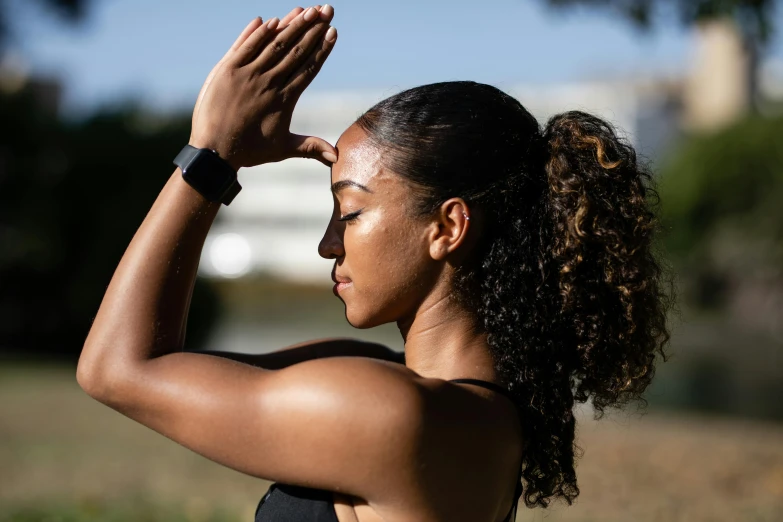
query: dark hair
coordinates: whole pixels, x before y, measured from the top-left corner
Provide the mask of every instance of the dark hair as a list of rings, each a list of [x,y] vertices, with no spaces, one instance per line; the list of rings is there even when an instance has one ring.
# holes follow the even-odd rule
[[[585,112],[573,111],[551,117],[543,132],[537,121],[516,99],[489,85],[463,81],[431,84],[407,90],[376,104],[356,121],[372,142],[386,152],[383,165],[414,184],[418,213],[431,213],[450,197],[462,197],[471,209],[481,209],[483,235],[467,261],[457,267],[455,284],[460,300],[477,315],[479,327],[487,333],[496,369],[517,403],[522,416],[526,447],[522,462],[525,505],[547,507],[550,497],[563,497],[570,505],[579,493],[574,466],[575,452],[582,451],[575,443],[574,405],[591,399],[598,419],[607,407],[619,407],[634,399],[647,406],[642,394],[654,375],[656,351],[667,361],[664,347],[668,342],[667,311],[674,303],[674,288],[654,253],[658,198],[649,169],[638,165],[634,148],[618,137],[610,124]]]

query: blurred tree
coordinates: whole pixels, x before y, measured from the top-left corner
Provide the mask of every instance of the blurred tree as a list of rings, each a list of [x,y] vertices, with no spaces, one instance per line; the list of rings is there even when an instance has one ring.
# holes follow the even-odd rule
[[[59,356],[73,360],[77,357],[112,274],[130,240],[174,168],[170,162],[189,137],[189,117],[158,121],[131,107],[101,111],[83,122],[63,123],[38,101],[39,90],[29,86],[13,94],[0,94],[0,271],[0,351],[11,351],[30,356]],[[219,316],[219,304],[209,285],[199,279],[194,295],[188,321],[188,350],[197,348]]]
[[[127,245],[174,167],[170,162],[188,138],[190,123],[187,116],[160,121],[132,107],[101,111],[81,122],[62,123],[56,112],[60,84],[31,77],[7,92],[0,89],[0,258],[0,352],[18,353],[31,357],[57,357],[76,360],[107,285]],[[198,349],[220,314],[218,297],[209,284],[199,278],[192,299],[188,324],[188,349]],[[37,0],[67,21],[74,22],[82,20],[92,0]],[[0,52],[12,33],[11,0],[0,0]]]
[[[758,72],[759,60],[774,30],[773,12],[776,0],[674,0],[670,2],[661,2],[657,0],[544,0],[550,5],[556,8],[566,8],[580,5],[607,9],[627,19],[637,27],[643,29],[649,29],[653,27],[661,10],[668,8],[674,9],[681,22],[687,26],[693,26],[706,21],[724,18],[733,20],[737,25],[745,45],[749,63],[747,79],[751,102],[754,107],[758,100]]]
[[[37,0],[41,3],[57,12],[59,14],[71,20],[77,20],[82,18],[86,11],[87,7],[91,0]]]
[[[685,387],[668,404],[766,418],[783,419],[783,379],[783,204],[783,116],[763,118],[755,114],[717,132],[692,136],[681,143],[661,166],[658,189],[661,199],[665,249],[678,274],[681,298],[688,313],[687,326],[678,330],[675,350],[680,357],[680,366],[675,380]]]
[[[756,35],[765,42],[772,32],[772,10],[774,6],[775,0],[675,0],[670,3],[676,10],[682,22],[687,25],[691,25],[702,20],[726,16],[735,17],[747,33]],[[639,27],[646,29],[651,27],[657,10],[662,8],[661,2],[657,0],[545,0],[554,7],[568,7],[576,5],[605,8],[615,12],[626,18]]]
[[[777,327],[783,335],[783,248],[783,160],[783,116],[768,119],[755,116],[744,120],[718,133],[693,137],[677,149],[663,166],[660,175],[660,190],[667,230],[667,249],[678,264],[685,283],[684,296],[696,308],[727,311],[744,322],[755,322],[757,326]]]
[[[92,0],[36,0],[40,4],[56,13],[62,18],[70,22],[80,21],[84,16],[88,7]],[[9,10],[9,0],[0,0],[0,50],[3,46],[11,33]]]

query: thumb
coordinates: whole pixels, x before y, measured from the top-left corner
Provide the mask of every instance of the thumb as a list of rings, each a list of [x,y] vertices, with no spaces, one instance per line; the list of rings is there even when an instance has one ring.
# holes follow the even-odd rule
[[[315,159],[330,167],[333,163],[337,161],[337,151],[333,146],[323,139],[316,137],[291,134],[291,141],[294,157],[310,158]]]

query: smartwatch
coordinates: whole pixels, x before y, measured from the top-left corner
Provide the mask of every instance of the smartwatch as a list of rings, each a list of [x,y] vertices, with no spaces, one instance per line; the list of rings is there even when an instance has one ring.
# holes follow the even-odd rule
[[[242,187],[238,182],[236,171],[214,151],[209,149],[200,149],[186,144],[174,160],[174,164],[180,168],[184,180],[207,199],[212,202],[220,202],[227,206],[240,191]]]

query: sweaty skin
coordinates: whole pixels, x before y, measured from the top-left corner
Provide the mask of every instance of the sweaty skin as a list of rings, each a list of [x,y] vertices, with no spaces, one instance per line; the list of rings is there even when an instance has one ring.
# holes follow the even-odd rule
[[[194,112],[191,145],[212,148],[235,166],[253,165],[307,156],[332,166],[332,183],[351,182],[364,185],[370,192],[346,185],[335,192],[335,210],[319,247],[320,254],[335,261],[337,275],[350,280],[340,292],[350,324],[363,328],[395,320],[405,340],[406,365],[360,356],[323,356],[273,369],[209,354],[183,352],[186,317],[203,243],[221,205],[209,202],[184,181],[178,169],[171,175],[130,243],[113,276],[84,345],[77,371],[78,382],[90,396],[211,460],[254,477],[332,491],[339,522],[498,521],[510,510],[521,453],[521,427],[512,403],[497,393],[473,385],[447,383],[445,379],[467,377],[497,382],[485,338],[473,333],[471,316],[451,300],[452,263],[469,242],[470,228],[462,213],[470,210],[460,199],[447,200],[433,216],[419,219],[409,212],[411,186],[382,166],[382,153],[373,150],[361,128],[350,126],[334,147],[318,137],[293,135],[288,130],[295,102],[319,70],[335,43],[327,31],[334,11],[326,5],[321,9],[296,9],[281,21],[254,20],[208,77]],[[298,345],[296,353],[355,353],[361,342],[329,340]],[[351,222],[338,219],[361,208],[361,213]]]
[[[336,260],[336,275],[349,278],[353,282],[339,294],[346,305],[346,318],[356,328],[366,328],[396,321],[404,338],[407,364],[420,375],[449,379],[464,376],[466,372],[475,378],[492,381],[496,379],[485,335],[475,333],[472,317],[453,302],[451,284],[452,266],[444,260],[450,251],[460,247],[467,233],[468,223],[461,214],[466,205],[457,198],[444,203],[440,220],[416,218],[410,195],[416,189],[401,177],[383,168],[380,153],[370,144],[365,131],[352,124],[337,141],[339,158],[332,168],[332,184],[349,180],[367,187],[371,192],[349,185],[336,192],[333,217],[319,246],[320,256]],[[352,222],[342,223],[335,219],[357,211],[362,211]]]

